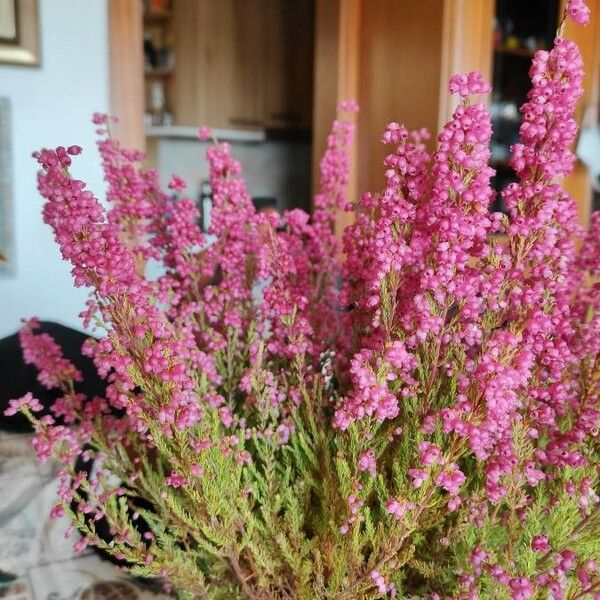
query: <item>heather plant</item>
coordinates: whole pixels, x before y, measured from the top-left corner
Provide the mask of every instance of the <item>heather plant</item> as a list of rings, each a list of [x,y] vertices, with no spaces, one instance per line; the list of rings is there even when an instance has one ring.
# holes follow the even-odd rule
[[[575,204],[557,181],[574,167],[571,146],[578,132],[573,112],[582,90],[582,62],[576,44],[562,37],[564,21],[551,51],[536,52],[531,71],[532,88],[522,109],[521,141],[513,146],[511,163],[518,180],[502,191],[507,214],[491,213],[490,115],[473,97],[491,91],[479,73],[451,77],[449,91],[459,97],[458,107],[438,136],[437,150],[430,155],[423,142],[428,135],[391,122],[382,137],[391,150],[385,161],[386,187],[350,203],[345,196],[353,124],[342,116],[334,124],[321,165],[321,182],[310,216],[296,209],[280,215],[256,212],[228,144],[214,143],[207,151],[214,205],[208,237],[198,230],[195,204],[183,196],[184,182],[174,175],[165,194],[155,172],[141,168],[142,154],[123,149],[110,134],[111,118],[96,114],[109,211],[69,171],[78,146],[38,152],[40,193],[45,197],[44,219],[52,228],[64,259],[71,263],[75,284],[92,290],[83,321],[100,335],[83,346],[108,384],[105,398],[84,398],[75,391],[80,374],[33,319],[20,331],[25,360],[39,367],[41,383],[63,390],[49,415],[32,395],[13,401],[7,412],[23,411],[35,425],[34,447],[42,461],[52,456],[62,461],[60,499],[52,514],[68,514],[80,535],[76,548],[92,544],[113,556],[135,575],[162,580],[182,598],[280,600],[287,599],[466,598],[600,599],[600,507],[598,495],[598,429],[600,425],[600,214],[594,215],[588,234],[579,229]],[[332,232],[336,214],[345,208],[356,215],[340,246]],[[583,0],[570,0],[564,16],[585,25],[590,13]]]

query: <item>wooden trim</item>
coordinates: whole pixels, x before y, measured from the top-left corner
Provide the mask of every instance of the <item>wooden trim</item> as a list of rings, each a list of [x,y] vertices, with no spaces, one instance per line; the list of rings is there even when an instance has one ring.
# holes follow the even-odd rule
[[[340,34],[339,43],[338,66],[337,101],[360,100],[359,96],[360,54],[361,46],[360,41],[361,27],[361,0],[342,0],[340,8]],[[357,166],[358,154],[358,131],[356,128],[354,136],[354,142],[350,150],[350,170],[347,188],[347,198],[351,201],[357,200],[359,195]],[[345,211],[339,214],[335,226],[336,236],[341,238],[345,228],[353,222],[354,218],[353,213]]]
[[[361,0],[341,0],[340,5],[340,28],[338,62],[338,79],[337,96],[339,101],[346,100],[358,100],[360,53],[360,42]]]
[[[109,0],[108,9],[109,24],[110,74],[110,112],[120,120],[115,128],[115,134],[126,147],[145,150],[144,123],[144,70],[143,47],[143,9],[141,0]]]
[[[339,0],[317,0],[315,8],[315,35],[313,105],[313,144],[312,151],[313,173],[313,192],[316,192],[319,180],[319,161],[326,147],[326,138],[332,122],[335,117],[335,105],[337,101],[337,87],[339,40]]]
[[[313,118],[313,191],[317,189],[319,178],[319,161],[326,148],[326,141],[333,121],[336,117],[336,106],[342,100],[360,100],[358,92],[360,57],[360,28],[361,0],[317,0],[315,11],[315,48]],[[351,173],[348,188],[348,199],[355,199],[357,195],[356,156],[356,139],[351,152]],[[352,219],[352,214],[342,212],[336,225],[336,233],[340,236],[343,229]]]
[[[442,35],[442,64],[440,74],[440,97],[438,131],[442,128],[453,112],[455,105],[448,92],[448,80],[452,74],[479,71],[490,84],[492,84],[493,66],[493,20],[495,9],[495,0],[444,0],[444,19]]]

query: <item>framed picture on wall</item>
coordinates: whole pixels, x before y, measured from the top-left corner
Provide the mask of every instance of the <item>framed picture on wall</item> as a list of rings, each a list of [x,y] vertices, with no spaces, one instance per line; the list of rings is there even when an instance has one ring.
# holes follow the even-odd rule
[[[35,66],[40,65],[38,11],[37,0],[0,0],[0,63]]]
[[[14,274],[15,263],[14,252],[13,201],[12,143],[11,111],[10,100],[6,98],[0,97],[0,277]]]

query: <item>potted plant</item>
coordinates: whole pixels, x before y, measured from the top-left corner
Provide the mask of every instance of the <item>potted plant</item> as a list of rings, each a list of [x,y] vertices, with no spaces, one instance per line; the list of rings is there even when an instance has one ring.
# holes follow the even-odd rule
[[[106,397],[85,399],[73,391],[79,373],[32,321],[20,333],[26,360],[39,366],[41,382],[63,390],[50,415],[35,417],[40,404],[30,395],[12,402],[8,412],[23,411],[35,425],[34,446],[42,460],[54,455],[64,462],[57,515],[67,512],[82,535],[75,546],[97,545],[139,576],[163,578],[183,598],[320,599],[419,598],[600,598],[598,463],[600,375],[600,219],[596,213],[587,235],[578,228],[575,203],[557,183],[575,162],[570,149],[577,132],[573,109],[582,89],[582,62],[575,44],[561,37],[562,26],[551,52],[537,51],[531,68],[532,88],[522,110],[521,141],[512,148],[512,165],[519,179],[502,192],[508,214],[490,213],[490,118],[485,105],[472,99],[490,90],[479,74],[453,76],[449,88],[461,101],[430,155],[422,144],[424,134],[390,123],[382,138],[389,146],[385,188],[350,204],[344,195],[353,125],[342,118],[335,122],[321,166],[321,184],[311,216],[295,209],[283,215],[256,213],[228,145],[215,143],[207,150],[214,201],[209,239],[197,228],[197,208],[181,194],[185,184],[175,175],[169,187],[176,197],[161,192],[156,173],[139,167],[142,154],[123,149],[110,135],[110,118],[96,114],[110,206],[108,212],[69,170],[76,146],[38,152],[45,221],[52,227],[64,259],[71,263],[75,284],[91,289],[83,323],[105,330],[102,337],[83,346],[108,384]],[[342,254],[331,230],[337,211],[355,210],[356,220],[344,233]],[[570,0],[564,14],[585,23],[589,12],[583,0]],[[145,275],[149,261],[160,262],[163,271],[154,280]],[[95,461],[95,470],[75,469],[76,459]],[[110,529],[110,537],[98,535],[97,522]]]

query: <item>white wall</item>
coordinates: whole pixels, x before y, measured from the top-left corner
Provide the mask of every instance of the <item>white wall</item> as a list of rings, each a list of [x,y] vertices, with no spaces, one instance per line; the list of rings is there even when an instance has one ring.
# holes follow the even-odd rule
[[[241,163],[248,190],[251,195],[273,197],[279,201],[282,208],[300,207],[309,210],[311,199],[311,144],[307,141],[269,141],[259,143],[231,142],[233,156]],[[188,185],[186,192],[194,199],[198,198],[202,180],[208,179],[208,166],[205,156],[207,144],[198,140],[174,139],[158,139],[156,155],[162,186],[167,185],[172,173],[176,173],[185,179]]]
[[[83,154],[77,157],[73,170],[75,176],[84,180],[95,193],[101,193],[103,186],[101,171],[95,143],[94,128],[90,121],[92,111],[108,111],[109,93],[108,37],[107,28],[107,0],[39,0],[42,65],[36,68],[0,65],[0,95],[9,97],[12,103],[13,171],[13,215],[15,231],[16,270],[13,277],[0,278],[0,337],[17,330],[21,317],[37,316],[80,328],[79,313],[84,307],[87,292],[73,287],[67,264],[62,261],[49,227],[42,222],[41,213],[42,201],[36,189],[37,166],[30,153],[42,147],[77,144],[84,148]]]

